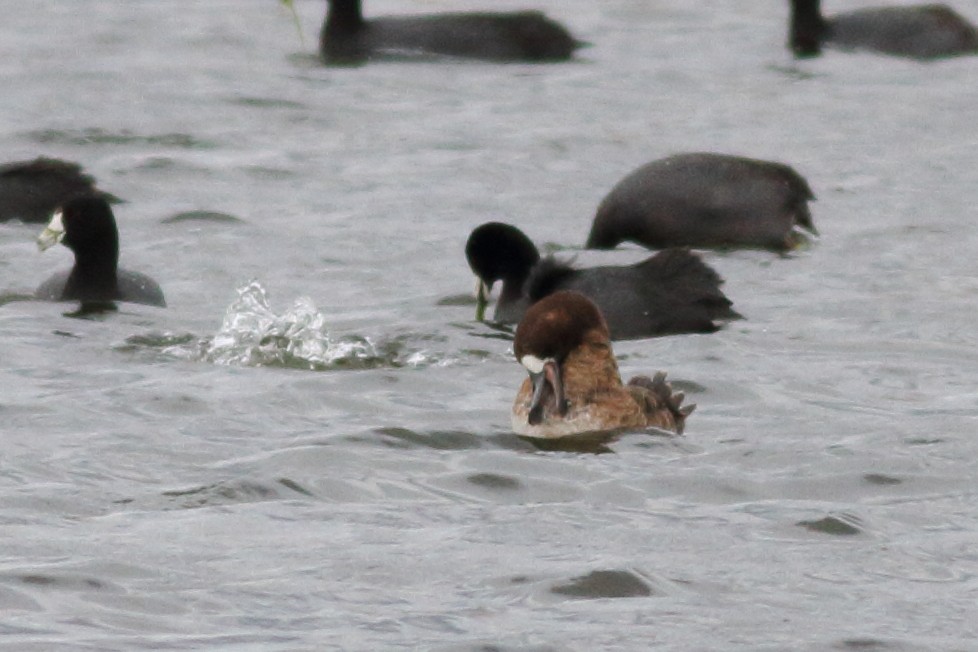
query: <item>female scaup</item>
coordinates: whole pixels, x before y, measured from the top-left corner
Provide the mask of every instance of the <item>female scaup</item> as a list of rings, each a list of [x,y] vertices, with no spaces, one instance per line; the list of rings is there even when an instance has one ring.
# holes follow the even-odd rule
[[[561,290],[531,306],[517,328],[514,344],[515,356],[529,374],[520,387],[512,409],[512,425],[516,433],[532,437],[555,438],[592,432],[637,428],[656,427],[682,433],[687,416],[694,410],[694,405],[682,406],[684,395],[680,392],[674,393],[661,372],[650,378],[643,376],[633,378],[627,386],[622,383],[609,338],[607,325],[596,305],[581,293]]]

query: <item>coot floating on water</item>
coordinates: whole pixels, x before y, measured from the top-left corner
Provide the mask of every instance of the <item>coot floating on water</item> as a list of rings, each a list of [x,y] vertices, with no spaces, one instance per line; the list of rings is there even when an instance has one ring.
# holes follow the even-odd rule
[[[579,269],[550,257],[541,259],[536,247],[522,231],[506,223],[490,222],[473,229],[466,244],[466,256],[470,266],[480,281],[480,314],[489,290],[496,281],[503,281],[495,312],[495,322],[517,323],[529,305],[559,290],[575,290],[595,301],[609,324],[611,337],[616,340],[640,338],[669,334],[714,332],[718,329],[717,321],[739,317],[720,288],[723,281],[716,272],[694,254],[684,249],[673,249],[660,252],[637,264],[626,266],[607,266]]]
[[[948,6],[940,4],[867,8],[825,17],[821,16],[819,0],[792,0],[790,32],[790,46],[797,56],[804,57],[819,55],[823,42],[844,49],[864,49],[892,55],[921,59],[930,59],[978,53],[978,29]]]
[[[159,306],[166,306],[162,290],[154,280],[144,274],[118,268],[119,246],[118,231],[112,211],[105,199],[99,195],[71,199],[53,215],[50,222],[38,238],[38,246],[42,251],[60,242],[73,251],[76,260],[72,269],[54,275],[39,286],[34,295],[39,299],[54,301],[80,301],[84,305],[109,304],[115,300]]]
[[[542,62],[567,60],[581,44],[564,27],[537,11],[498,13],[446,13],[422,15],[378,17],[367,20],[363,18],[360,0],[327,0],[328,8],[320,36],[320,53],[327,63],[357,63],[373,58],[409,58],[443,56],[501,62],[514,61]]]
[[[52,212],[71,198],[77,196],[99,194],[111,201],[119,201],[113,195],[96,190],[94,178],[83,172],[81,166],[76,163],[52,158],[40,157],[30,161],[11,162],[0,166],[0,221],[17,220],[25,222],[44,222],[50,219]]]
[[[529,374],[520,387],[512,409],[512,425],[516,433],[533,437],[554,438],[591,432],[655,426],[682,434],[686,418],[696,406],[682,406],[683,393],[674,393],[661,372],[652,377],[638,376],[623,386],[610,341],[606,323],[596,305],[582,294],[561,290],[530,307],[517,329],[514,342],[514,354]]]
[[[587,248],[609,249],[627,240],[652,248],[679,246],[714,248],[750,247],[784,251],[794,248],[803,237],[798,228],[816,234],[807,204],[814,196],[806,180],[789,166],[778,163],[711,153],[685,153],[650,162],[629,174],[612,189],[599,206],[586,244]]]

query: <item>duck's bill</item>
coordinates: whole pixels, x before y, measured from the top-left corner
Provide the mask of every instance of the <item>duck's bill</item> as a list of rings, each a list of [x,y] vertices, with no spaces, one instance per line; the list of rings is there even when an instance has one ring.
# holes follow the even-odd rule
[[[540,372],[529,371],[533,389],[528,419],[529,425],[537,425],[543,422],[548,415],[566,416],[567,410],[567,404],[565,400],[561,377],[557,363],[552,360],[546,360]]]
[[[62,211],[55,212],[49,223],[37,238],[37,244],[40,251],[43,251],[59,243],[63,239],[65,232],[63,222]]]

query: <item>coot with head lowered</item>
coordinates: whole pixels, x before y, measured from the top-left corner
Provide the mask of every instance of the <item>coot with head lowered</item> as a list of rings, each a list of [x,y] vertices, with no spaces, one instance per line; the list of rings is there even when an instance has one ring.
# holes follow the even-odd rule
[[[475,228],[466,243],[466,256],[470,266],[479,279],[479,319],[489,291],[496,281],[502,281],[502,288],[496,305],[495,322],[518,323],[530,305],[560,290],[574,290],[587,296],[597,304],[608,323],[612,340],[633,339],[681,333],[708,333],[718,330],[718,321],[740,318],[720,288],[723,282],[718,274],[695,254],[685,249],[672,249],[658,253],[634,265],[578,268],[552,257],[541,258],[535,245],[522,231],[506,223],[490,222]]]
[[[680,246],[711,248],[761,248],[787,252],[805,238],[800,230],[816,233],[807,204],[814,196],[806,180],[790,167],[780,163],[713,153],[685,153],[650,162],[629,174],[611,190],[598,207],[586,245],[590,248],[610,249],[627,240],[652,248]]]

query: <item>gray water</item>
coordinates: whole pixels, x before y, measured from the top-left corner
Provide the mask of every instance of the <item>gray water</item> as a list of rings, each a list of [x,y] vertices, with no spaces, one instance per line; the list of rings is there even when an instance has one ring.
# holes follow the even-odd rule
[[[70,306],[15,300],[72,259],[62,246],[39,255],[33,242],[40,225],[0,224],[0,648],[12,650],[226,649],[231,650],[978,650],[978,469],[975,306],[977,294],[978,57],[924,64],[870,55],[836,54],[798,64],[785,51],[786,2],[731,0],[499,0],[493,8],[541,7],[593,44],[573,63],[548,66],[386,63],[348,69],[325,69],[313,55],[323,2],[298,2],[306,40],[301,45],[290,17],[273,0],[7,1],[0,26],[0,150],[5,161],[52,155],[79,161],[126,204],[118,206],[124,265],[153,275],[167,292],[166,310],[133,305],[92,320],[65,316]],[[761,252],[705,253],[744,319],[718,333],[617,343],[623,376],[663,369],[699,406],[682,438],[635,433],[589,451],[541,450],[509,432],[509,408],[523,375],[504,334],[476,322],[463,246],[470,229],[489,219],[515,222],[536,241],[586,264],[633,262],[648,255],[636,247],[600,253],[581,251],[596,203],[619,178],[649,159],[696,149],[784,160],[807,177],[819,198],[812,208],[821,239],[786,258]],[[372,0],[369,13],[487,7],[485,0]],[[959,0],[960,9],[978,21],[976,6]]]

